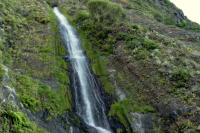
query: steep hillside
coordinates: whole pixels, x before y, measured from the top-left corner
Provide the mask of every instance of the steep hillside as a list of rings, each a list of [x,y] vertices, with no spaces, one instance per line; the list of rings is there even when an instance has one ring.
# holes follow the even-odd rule
[[[70,131],[70,127],[74,126],[80,128],[83,132],[87,132],[87,128],[80,118],[73,113],[73,99],[70,87],[69,63],[64,61],[65,51],[59,33],[56,19],[52,11],[51,6],[58,6],[77,30],[82,40],[82,44],[90,61],[92,69],[101,84],[104,91],[104,100],[107,104],[107,115],[111,124],[111,128],[116,132],[141,132],[139,133],[148,132],[200,132],[200,60],[200,26],[186,18],[181,10],[177,8],[168,0],[80,0],[1,0],[0,3],[0,117],[0,132],[5,133],[32,133],[41,132],[64,133]]]
[[[147,17],[163,23],[167,25],[175,25],[177,26],[185,29],[199,31],[199,25],[196,23],[192,22],[189,20],[187,18],[180,9],[176,8],[176,6],[171,3],[170,0],[139,0],[123,1],[118,0],[120,1],[115,1],[122,4],[124,8],[128,9],[128,12],[135,13],[135,14],[147,16]]]
[[[199,84],[199,54],[200,42],[199,25],[188,20],[180,10],[176,8],[173,4],[166,0],[156,1],[131,1],[125,0],[113,1],[117,4],[104,0],[94,0],[90,1],[70,1],[62,2],[58,4],[66,14],[77,29],[83,39],[83,44],[92,63],[93,70],[100,80],[105,90],[114,100],[109,111],[109,116],[117,117],[120,122],[126,127],[126,132],[138,131],[155,132],[197,132],[199,129]],[[181,25],[185,22],[185,26]]]

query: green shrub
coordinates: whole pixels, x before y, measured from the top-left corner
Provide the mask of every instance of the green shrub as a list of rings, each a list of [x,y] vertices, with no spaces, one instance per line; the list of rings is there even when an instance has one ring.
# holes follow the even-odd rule
[[[171,79],[171,80],[176,82],[175,86],[179,88],[182,87],[186,87],[189,80],[191,76],[189,70],[182,68],[178,68],[180,69],[175,69],[172,74]]]
[[[197,23],[192,23],[190,29],[191,27],[191,30],[195,31],[200,32],[200,25]]]
[[[131,41],[128,41],[126,45],[127,45],[127,48],[132,49],[134,49],[139,47],[143,44],[142,43],[140,40],[136,39],[135,39]]]
[[[188,22],[185,20],[182,21],[177,24],[178,28],[179,27],[183,28],[188,26]]]
[[[90,16],[89,12],[86,10],[82,10],[77,14],[76,19],[77,22],[83,21],[89,18]]]
[[[160,22],[163,22],[164,18],[160,13],[155,13],[154,16],[155,19]]]
[[[26,108],[28,108],[33,111],[36,110],[37,105],[38,107],[39,101],[33,97],[31,97],[27,95],[23,95],[20,97],[21,101]]]
[[[88,5],[91,16],[95,22],[99,22],[102,23],[102,22],[106,24],[112,24],[118,22],[123,15],[124,14],[123,11],[122,7],[118,4],[111,2],[107,0],[92,0],[88,2]]]
[[[158,44],[154,42],[154,41],[149,39],[145,39],[143,43],[143,47],[147,49],[148,50],[153,50],[158,48]]]

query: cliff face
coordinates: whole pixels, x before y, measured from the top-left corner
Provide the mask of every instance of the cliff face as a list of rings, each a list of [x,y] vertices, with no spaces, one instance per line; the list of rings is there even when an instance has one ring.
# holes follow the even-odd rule
[[[67,110],[71,111],[71,100],[69,86],[69,80],[67,74],[67,64],[63,61],[64,49],[61,43],[56,25],[56,20],[50,6],[45,1],[31,0],[1,0],[0,5],[0,49],[1,57],[0,72],[1,70],[0,97],[1,101],[0,110],[0,132],[4,133],[9,132],[34,132],[32,133],[41,132],[47,132],[47,130],[51,130],[55,132],[60,132],[62,125],[61,126],[62,121],[58,122]],[[45,128],[47,129],[40,129]]]
[[[85,0],[81,1],[77,0],[50,0],[46,1],[38,0],[1,0],[0,5],[0,78],[0,132],[47,132],[60,133],[68,131],[70,126],[76,126],[85,130],[86,128],[80,119],[72,113],[72,106],[68,72],[68,65],[63,59],[65,53],[59,35],[55,17],[52,12],[51,6],[58,6],[76,28],[82,39],[82,43],[91,62],[92,69],[101,83],[105,93],[105,99],[109,98],[107,114],[110,120],[114,119],[123,125],[124,132],[192,132],[198,132],[200,124],[199,102],[200,98],[200,63],[200,26],[192,22],[185,17],[183,13],[167,0],[115,0],[111,1],[103,0]],[[117,129],[116,125],[111,125],[113,129]]]

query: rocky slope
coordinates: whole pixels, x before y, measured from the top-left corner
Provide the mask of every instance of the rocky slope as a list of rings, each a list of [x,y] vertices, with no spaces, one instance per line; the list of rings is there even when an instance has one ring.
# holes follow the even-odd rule
[[[52,132],[61,132],[64,128],[61,120],[62,115],[66,114],[67,110],[71,111],[71,100],[69,86],[69,80],[67,74],[67,64],[64,62],[63,57],[65,55],[64,50],[59,38],[59,34],[56,25],[56,20],[50,6],[45,1],[31,0],[1,0],[0,5],[0,39],[1,59],[0,70],[1,74],[0,95],[1,102],[0,109],[0,132],[4,133],[9,132],[15,132],[19,133],[24,132],[47,132],[47,130],[52,130]]]
[[[63,60],[65,54],[63,45],[59,35],[55,17],[52,12],[51,6],[58,6],[76,28],[79,33],[87,55],[90,59],[91,64],[93,71],[102,85],[105,103],[107,101],[107,113],[112,127],[115,132],[179,132],[199,132],[200,128],[200,63],[200,26],[192,22],[185,17],[183,13],[167,0],[115,0],[111,1],[103,0],[49,0],[45,1],[41,0],[1,0],[0,5],[0,56],[1,60],[0,75],[0,132],[4,133],[11,132],[23,133],[30,132],[42,132],[62,133],[70,131],[71,126],[77,127],[87,133],[87,128],[84,124],[73,112],[73,108],[68,70],[68,63]]]

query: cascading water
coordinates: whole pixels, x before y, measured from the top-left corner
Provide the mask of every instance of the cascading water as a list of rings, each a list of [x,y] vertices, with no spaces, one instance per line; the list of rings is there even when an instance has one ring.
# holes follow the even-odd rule
[[[88,61],[81,47],[81,44],[76,32],[66,19],[64,15],[62,15],[57,7],[54,7],[54,12],[56,15],[59,22],[61,35],[68,50],[70,62],[72,67],[73,74],[71,75],[73,78],[72,83],[73,81],[73,86],[75,98],[75,108],[76,112],[85,122],[85,123],[94,128],[100,133],[111,133],[111,132],[108,121],[105,114],[105,107],[104,102],[103,102],[99,93],[99,87],[95,79],[90,70]]]

